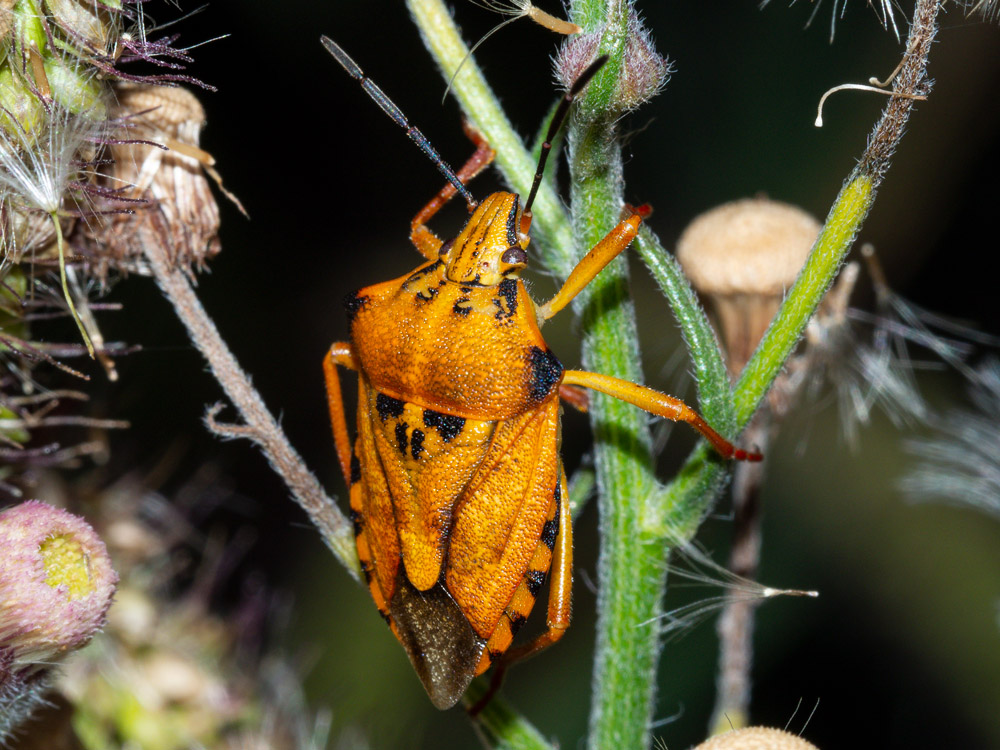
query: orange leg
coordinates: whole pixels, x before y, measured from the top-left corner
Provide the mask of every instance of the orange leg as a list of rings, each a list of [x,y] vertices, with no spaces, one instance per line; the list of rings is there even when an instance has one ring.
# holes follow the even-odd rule
[[[564,383],[559,386],[559,397],[564,401],[582,413],[588,413],[590,400],[587,391],[579,387],[567,385]]]
[[[420,253],[430,260],[435,260],[438,256],[443,242],[425,225],[457,192],[455,186],[449,183],[417,213],[411,222],[410,239]],[[456,175],[462,184],[466,185],[493,161],[495,153],[480,133],[463,120],[463,129],[466,135],[476,146],[476,150]]]
[[[605,266],[626,249],[637,234],[643,215],[639,210],[635,210],[632,214],[613,229],[577,264],[561,288],[553,298],[538,308],[538,314],[541,319],[546,320],[552,317],[567,305]]]
[[[351,459],[352,453],[339,379],[336,367],[340,366],[355,370],[356,364],[350,343],[345,342],[336,342],[331,347],[323,363],[330,415],[337,455],[346,484],[351,487]]]
[[[762,461],[762,454],[736,448],[706,423],[702,417],[680,400],[661,393],[653,389],[609,376],[584,371],[568,370],[564,374],[563,384],[581,386],[602,392],[643,409],[657,416],[674,421],[682,421],[689,424],[706,438],[712,446],[723,458],[752,461]]]

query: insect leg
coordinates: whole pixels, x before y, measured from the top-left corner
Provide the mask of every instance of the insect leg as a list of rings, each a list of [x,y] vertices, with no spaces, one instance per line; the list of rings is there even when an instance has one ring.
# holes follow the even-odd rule
[[[704,419],[682,401],[650,388],[612,377],[585,371],[565,370],[563,384],[581,386],[602,392],[643,409],[657,416],[674,421],[682,421],[689,424],[706,438],[712,446],[723,458],[740,460],[757,461],[763,459],[761,454],[736,448],[706,423]]]
[[[351,486],[351,462],[352,452],[338,374],[336,368],[340,366],[353,370],[357,369],[351,345],[346,342],[336,342],[331,347],[323,363],[324,373],[335,446],[342,472],[348,486]]]
[[[583,413],[587,413],[589,408],[589,395],[585,389],[575,386],[569,386],[564,383],[559,386],[559,397],[566,403]]]
[[[567,305],[605,266],[626,249],[638,232],[643,216],[639,211],[633,211],[629,217],[614,228],[578,263],[556,295],[538,308],[539,319],[546,320],[552,317]]]
[[[443,241],[426,227],[426,223],[458,192],[452,183],[448,183],[418,212],[411,222],[410,239],[419,252],[429,260],[437,259]],[[456,177],[465,186],[493,161],[495,153],[482,135],[463,119],[463,131],[476,147],[475,151],[458,172]]]

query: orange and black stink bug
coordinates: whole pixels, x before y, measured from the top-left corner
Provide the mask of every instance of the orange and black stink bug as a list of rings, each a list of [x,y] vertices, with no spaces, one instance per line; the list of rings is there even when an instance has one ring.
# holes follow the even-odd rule
[[[455,175],[420,133],[335,43],[323,36],[323,45],[431,158],[450,182],[412,219],[410,239],[427,261],[402,277],[361,289],[346,300],[352,339],[333,344],[323,363],[336,448],[349,491],[358,555],[375,604],[407,652],[435,707],[453,707],[472,680],[503,656],[506,663],[527,656],[557,641],[569,625],[573,532],[566,506],[566,480],[560,457],[560,396],[579,402],[579,387],[600,390],[662,417],[689,422],[725,457],[760,459],[734,448],[684,403],[646,387],[599,374],[564,369],[541,336],[539,325],[563,308],[612,259],[629,246],[643,215],[635,210],[585,256],[553,299],[536,306],[518,275],[527,265],[531,206],[548,151],[544,147],[534,185],[523,210],[517,194],[498,191],[477,205],[464,185],[489,164],[495,154],[477,133],[469,131],[477,151]],[[473,214],[455,240],[443,242],[426,227],[427,222],[458,191]],[[508,651],[512,638],[529,614],[551,568],[547,630],[530,642]],[[357,434],[352,452],[336,366],[358,372]],[[551,141],[572,100],[604,61],[599,59],[572,86],[554,117],[547,141]]]

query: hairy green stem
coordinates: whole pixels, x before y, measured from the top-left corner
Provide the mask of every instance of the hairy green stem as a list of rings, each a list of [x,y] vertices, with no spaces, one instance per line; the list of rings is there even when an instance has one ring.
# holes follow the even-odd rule
[[[642,518],[645,501],[656,492],[652,455],[652,442],[646,415],[627,403],[595,393],[589,410],[595,438],[595,462],[599,492],[601,547],[598,563],[598,619],[589,743],[590,748],[643,747],[648,745],[659,646],[658,619],[663,591],[663,548],[642,536]],[[623,203],[621,154],[616,138],[613,99],[627,48],[630,10],[628,2],[574,2],[570,17],[588,33],[601,32],[598,54],[608,54],[609,60],[584,92],[567,131],[571,184],[571,211],[575,243],[581,254],[598,242],[617,222]],[[573,306],[584,322],[583,365],[587,369],[636,382],[643,381],[633,306],[627,291],[627,267],[623,258],[609,265],[579,296]]]
[[[553,746],[547,742],[538,730],[519,714],[501,697],[494,697],[475,718],[474,727],[484,742],[484,746],[498,750],[553,750]],[[463,698],[462,704],[467,708],[476,704],[488,691],[489,679],[481,678],[473,681]]]
[[[891,98],[871,135],[864,153],[835,200],[822,230],[800,275],[750,361],[746,366],[734,390],[735,417],[739,428],[745,426],[799,340],[806,325],[835,278],[874,200],[877,188],[889,168],[891,157],[903,134],[906,122],[915,105],[914,95],[926,95],[929,87],[926,78],[927,59],[936,31],[936,19],[940,6],[940,0],[918,0],[900,71],[895,80],[894,92],[905,95]],[[723,480],[723,468],[715,462],[706,461],[707,451],[702,445],[692,455],[679,475],[663,493],[661,522],[665,530],[695,530],[714,497],[704,493],[707,488],[720,485]]]

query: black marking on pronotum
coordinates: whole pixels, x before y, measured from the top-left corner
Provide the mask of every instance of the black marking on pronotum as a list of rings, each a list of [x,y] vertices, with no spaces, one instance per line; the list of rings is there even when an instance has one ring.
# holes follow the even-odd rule
[[[380,418],[383,422],[392,417],[398,417],[402,415],[404,408],[404,402],[378,392],[376,400],[376,408]]]
[[[511,318],[516,314],[517,308],[517,281],[513,279],[504,279],[497,285],[497,296],[492,300],[498,309],[494,316],[498,320],[503,320]]]
[[[415,294],[415,299],[419,300],[422,302],[428,302],[433,300],[437,295],[440,290],[436,287],[429,287],[425,290],[419,291]]]
[[[395,428],[395,435],[400,453],[405,456],[407,449],[407,431],[408,425],[404,422],[399,422]]]
[[[423,431],[418,428],[413,428],[411,436],[411,453],[414,460],[419,460],[423,449],[422,443],[423,443],[425,435]]]
[[[443,265],[443,261],[440,259],[423,267],[414,272],[404,281],[403,286],[404,287],[411,283],[420,279],[424,276],[436,270]]]
[[[529,351],[528,357],[530,385],[530,397],[539,402],[545,399],[561,379],[563,372],[563,367],[557,358],[550,350],[532,346]]]
[[[546,578],[546,573],[543,571],[533,570],[529,570],[525,577],[525,582],[528,590],[531,595],[536,598]]]
[[[510,622],[510,628],[512,635],[516,635],[519,629],[523,626],[526,621],[526,616],[520,613],[516,613],[512,616],[508,615]]]
[[[464,317],[469,315],[472,308],[467,306],[463,306],[464,304],[469,302],[470,298],[467,296],[462,296],[455,301],[452,308],[453,313]]]
[[[362,518],[359,512],[351,508],[349,517],[352,523],[354,533],[355,537],[361,534],[363,529]]]
[[[361,470],[360,463],[356,455],[352,454],[350,461],[350,484],[357,483],[361,478]]]
[[[423,413],[423,421],[425,426],[436,430],[439,434],[444,442],[448,443],[461,433],[465,425],[465,418],[448,415],[428,409],[425,409]]]
[[[344,300],[344,305],[349,322],[352,322],[357,313],[362,309],[369,299],[369,297],[360,295],[357,290],[346,296]]]

